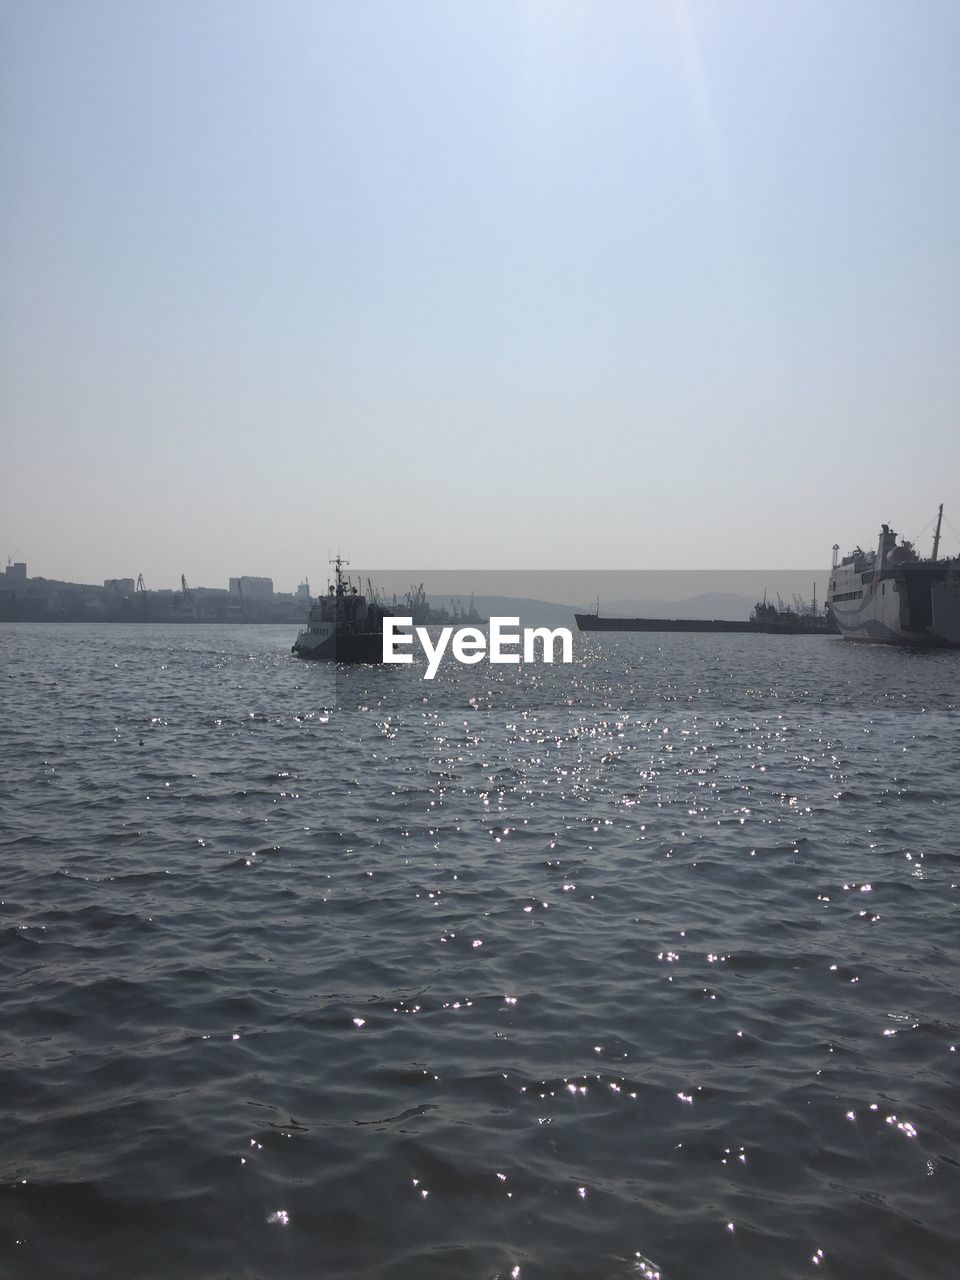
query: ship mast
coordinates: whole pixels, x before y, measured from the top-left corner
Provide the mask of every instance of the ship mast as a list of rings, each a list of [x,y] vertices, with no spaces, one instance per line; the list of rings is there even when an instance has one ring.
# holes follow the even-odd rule
[[[936,529],[934,537],[933,546],[932,558],[935,562],[938,558],[938,554],[940,541],[943,510],[942,502],[939,507]]]
[[[338,551],[337,557],[329,562],[335,566],[336,586],[336,595],[346,595],[345,587],[348,585],[349,579],[345,580],[342,570],[344,566],[349,565],[349,562],[344,561]]]

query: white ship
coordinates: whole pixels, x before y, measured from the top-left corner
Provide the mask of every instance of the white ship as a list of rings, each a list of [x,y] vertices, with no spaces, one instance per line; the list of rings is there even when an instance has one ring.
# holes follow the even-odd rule
[[[827,602],[844,638],[921,647],[960,647],[960,557],[944,559],[938,558],[943,507],[939,506],[932,556],[921,559],[910,542],[897,542],[897,535],[886,523],[882,527],[877,550],[866,552],[859,547],[838,562],[839,547],[835,546]]]

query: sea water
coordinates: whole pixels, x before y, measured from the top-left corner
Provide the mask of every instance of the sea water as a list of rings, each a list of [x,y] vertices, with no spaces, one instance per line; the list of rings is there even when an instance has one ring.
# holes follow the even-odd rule
[[[647,634],[578,636],[571,666],[443,667],[431,683],[416,666],[340,669],[291,658],[289,627],[3,626],[0,630],[0,1274],[11,1277],[271,1277],[589,1280],[661,1274],[663,1280],[928,1279],[960,1275],[960,835],[960,656],[855,645],[830,637]]]

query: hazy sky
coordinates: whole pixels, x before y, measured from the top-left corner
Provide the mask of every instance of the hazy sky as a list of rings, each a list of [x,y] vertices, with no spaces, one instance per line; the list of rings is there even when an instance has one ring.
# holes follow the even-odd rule
[[[280,588],[323,576],[329,549],[379,565],[651,568],[825,566],[833,542],[873,544],[882,519],[912,537],[943,502],[960,528],[960,165],[960,5],[919,0],[532,2],[141,0],[0,0],[0,555],[25,559],[32,574],[92,581],[143,572],[148,585],[225,585],[228,574],[271,574]]]

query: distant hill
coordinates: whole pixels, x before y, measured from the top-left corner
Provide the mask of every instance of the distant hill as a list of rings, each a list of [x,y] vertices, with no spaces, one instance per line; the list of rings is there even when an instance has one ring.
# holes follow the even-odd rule
[[[568,605],[564,605],[531,598],[518,598],[503,596],[478,596],[472,600],[474,608],[485,619],[494,616],[519,617],[521,625],[537,626],[542,625],[576,627],[574,613],[580,610]],[[447,596],[428,596],[431,606],[450,609],[452,599]]]
[[[600,603],[601,615],[623,617],[692,618],[728,620],[744,620],[748,619],[757,600],[744,596],[730,593],[711,592],[697,595],[681,600],[670,601],[656,600],[628,601],[620,600]],[[585,611],[594,612],[597,606],[594,601],[594,607]]]
[[[669,618],[698,618],[728,620],[747,620],[756,601],[746,596],[724,593],[707,593],[675,601],[651,600],[632,600],[600,601],[600,612],[602,616]],[[597,606],[595,601],[578,606],[564,605],[527,597],[519,598],[503,596],[476,596],[473,602],[476,609],[485,619],[491,616],[519,616],[521,625],[576,626],[574,613],[595,613]],[[430,605],[449,608],[451,598],[444,596],[429,596]]]

